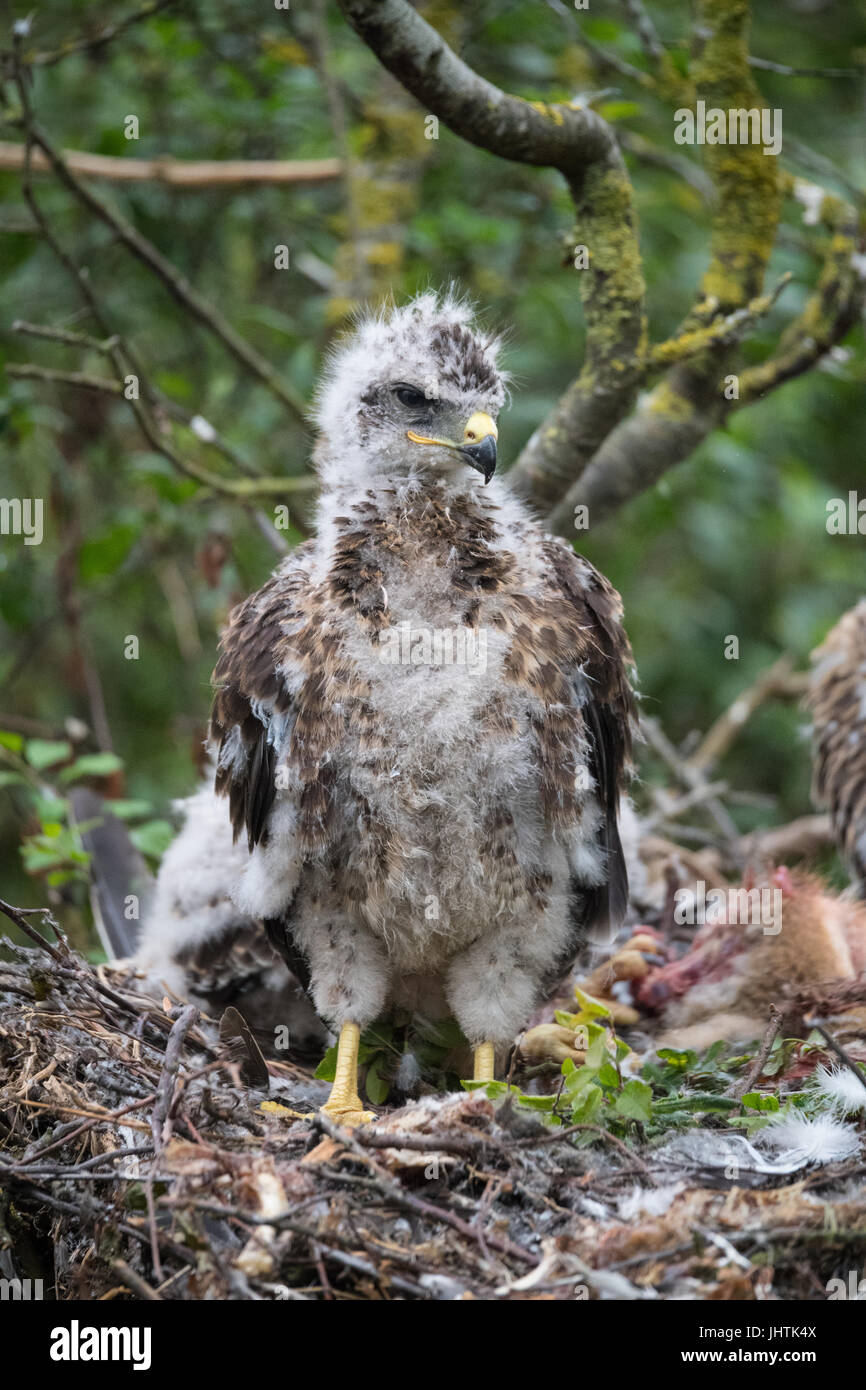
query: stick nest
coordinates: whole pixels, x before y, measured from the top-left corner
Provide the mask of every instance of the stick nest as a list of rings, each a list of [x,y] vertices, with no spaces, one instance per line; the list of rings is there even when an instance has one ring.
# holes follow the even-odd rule
[[[598,1132],[592,1147],[574,1128],[551,1129],[507,1100],[494,1103],[481,1091],[427,1097],[386,1113],[373,1125],[346,1132],[317,1112],[328,1088],[292,1062],[269,1063],[269,1091],[245,1086],[239,1064],[221,1052],[215,1029],[191,1007],[172,1010],[128,988],[124,975],[89,966],[62,942],[39,950],[4,944],[0,980],[0,1275],[43,1278],[46,1296],[61,1299],[525,1299],[826,1297],[825,1280],[862,1261],[866,1215],[855,1191],[856,1163],[776,1186],[740,1187],[714,1178],[711,1186],[653,1162],[653,1153]],[[831,1223],[820,1189],[834,1197]]]

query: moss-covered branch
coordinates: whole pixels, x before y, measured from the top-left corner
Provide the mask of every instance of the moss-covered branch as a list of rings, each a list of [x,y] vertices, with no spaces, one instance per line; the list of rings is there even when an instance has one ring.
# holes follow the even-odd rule
[[[741,340],[748,328],[767,313],[791,279],[791,273],[787,272],[777,283],[770,292],[755,298],[747,305],[721,318],[715,318],[707,324],[681,333],[650,348],[647,357],[647,369],[663,368],[688,359],[709,349],[728,346]]]
[[[810,369],[846,335],[862,314],[866,297],[866,260],[860,251],[864,234],[855,210],[841,199],[828,195],[822,201],[821,218],[830,233],[823,266],[817,285],[801,312],[785,329],[776,351],[764,362],[743,372],[740,379],[739,400],[733,403],[735,408],[759,399],[777,387]]]
[[[733,370],[736,360],[734,346],[714,346],[671,368],[633,413],[607,436],[581,476],[548,518],[550,526],[569,534],[576,505],[587,505],[592,525],[602,520],[631,497],[653,485],[666,470],[689,455],[721,420],[728,405],[722,390],[723,378]],[[711,255],[694,312],[681,327],[678,339],[706,327],[704,306],[711,301],[721,316],[736,314],[760,294],[778,223],[782,183],[775,158],[765,155],[761,144],[707,145],[705,159],[717,193],[711,236]],[[723,110],[761,108],[766,104],[754,83],[748,59],[749,0],[697,0],[692,65],[696,96]]]
[[[586,354],[582,372],[528,444],[511,473],[515,486],[541,506],[550,506],[632,404],[640,378],[645,345],[644,286],[631,186],[613,130],[597,113],[580,104],[530,102],[501,91],[470,68],[405,0],[339,0],[346,18],[383,64],[426,108],[467,141],[505,159],[558,169],[567,180],[576,208],[575,242],[589,248],[589,266],[575,272],[586,318]]]

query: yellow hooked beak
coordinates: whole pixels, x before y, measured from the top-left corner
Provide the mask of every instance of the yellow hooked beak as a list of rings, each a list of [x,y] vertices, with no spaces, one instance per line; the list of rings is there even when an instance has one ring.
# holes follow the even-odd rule
[[[412,430],[407,430],[407,437],[412,441],[420,444],[435,445],[455,450],[461,454],[469,464],[483,474],[485,483],[489,481],[496,467],[498,430],[493,418],[484,412],[478,411],[473,413],[465,426],[461,443],[446,439],[423,436]]]

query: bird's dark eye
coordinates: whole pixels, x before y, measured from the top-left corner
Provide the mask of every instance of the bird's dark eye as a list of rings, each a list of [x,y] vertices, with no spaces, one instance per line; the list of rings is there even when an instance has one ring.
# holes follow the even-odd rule
[[[394,387],[394,393],[401,404],[408,408],[415,409],[431,404],[423,391],[411,386],[402,384]]]

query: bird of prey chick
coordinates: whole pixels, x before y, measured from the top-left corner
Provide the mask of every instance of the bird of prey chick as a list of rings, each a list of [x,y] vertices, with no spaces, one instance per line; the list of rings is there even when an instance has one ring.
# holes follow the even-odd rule
[[[329,362],[318,398],[315,461],[321,481],[316,530],[229,619],[216,669],[212,722],[218,803],[206,792],[198,820],[212,818],[210,844],[191,818],[184,843],[168,856],[142,950],[151,967],[167,949],[174,964],[206,939],[213,957],[228,923],[236,938],[239,917],[287,962],[338,1039],[337,1075],[325,1111],[348,1124],[367,1119],[357,1088],[358,1033],[390,1007],[456,1019],[475,1051],[475,1078],[493,1079],[496,1057],[570,965],[592,924],[619,922],[628,888],[617,826],[618,795],[628,765],[633,701],[619,595],[589,563],[543,530],[505,482],[495,477],[498,414],[506,395],[495,340],[480,335],[464,303],[430,293],[364,320]],[[215,917],[208,926],[209,870]],[[187,930],[183,903],[196,899]],[[240,844],[228,844],[228,819]]]

